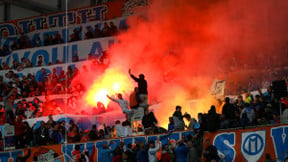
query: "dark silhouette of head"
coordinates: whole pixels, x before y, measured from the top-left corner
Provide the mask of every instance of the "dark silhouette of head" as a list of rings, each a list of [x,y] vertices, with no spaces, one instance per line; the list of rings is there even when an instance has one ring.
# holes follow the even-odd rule
[[[225,100],[226,103],[230,103],[230,98],[228,97],[226,97]]]
[[[122,99],[122,94],[120,93],[117,95],[119,99]]]
[[[79,151],[80,149],[80,145],[76,145],[75,148],[75,150]]]
[[[144,79],[145,78],[144,74],[140,74],[139,77],[140,79]]]
[[[181,111],[181,109],[182,107],[178,105],[176,107],[176,111]]]

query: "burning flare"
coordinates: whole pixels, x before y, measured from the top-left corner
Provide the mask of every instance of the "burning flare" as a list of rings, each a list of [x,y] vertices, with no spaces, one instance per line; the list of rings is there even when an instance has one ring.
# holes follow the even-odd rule
[[[87,104],[87,105],[96,107],[98,102],[99,102],[103,103],[106,109],[110,101],[106,96],[107,95],[115,95],[116,93],[120,93],[124,94],[129,92],[134,89],[133,88],[133,83],[129,77],[129,75],[120,70],[116,68],[110,68],[105,71],[103,75],[99,76],[93,83],[92,85],[88,90],[85,96],[85,100]]]

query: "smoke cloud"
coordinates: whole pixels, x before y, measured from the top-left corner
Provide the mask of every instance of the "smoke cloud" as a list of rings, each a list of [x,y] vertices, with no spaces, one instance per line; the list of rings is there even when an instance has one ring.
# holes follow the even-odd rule
[[[117,37],[119,42],[111,47],[108,52],[111,60],[110,68],[116,68],[128,73],[128,69],[131,68],[133,74],[137,75],[143,73],[148,82],[149,101],[153,101],[157,100],[163,104],[154,112],[159,121],[161,126],[167,127],[168,117],[172,115],[175,110],[175,105],[182,105],[183,112],[186,111],[196,118],[197,112],[207,112],[211,104],[217,104],[209,95],[209,90],[213,79],[225,76],[228,72],[237,70],[243,68],[264,68],[270,65],[277,66],[284,65],[288,63],[286,48],[287,48],[288,24],[288,0],[243,0],[239,1],[231,0],[206,0],[202,1],[196,0],[155,0],[147,7],[140,8],[136,11],[137,15],[129,17],[128,22],[130,27],[127,31],[122,33]],[[199,98],[206,98],[206,100],[192,106],[187,103],[187,99],[196,99]]]

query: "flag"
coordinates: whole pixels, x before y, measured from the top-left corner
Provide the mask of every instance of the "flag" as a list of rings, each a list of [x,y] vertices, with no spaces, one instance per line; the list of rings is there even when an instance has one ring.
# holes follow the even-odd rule
[[[210,90],[212,95],[216,95],[214,96],[218,99],[222,99],[222,98],[224,95],[225,85],[226,81],[224,80],[213,79],[215,80],[213,82]]]

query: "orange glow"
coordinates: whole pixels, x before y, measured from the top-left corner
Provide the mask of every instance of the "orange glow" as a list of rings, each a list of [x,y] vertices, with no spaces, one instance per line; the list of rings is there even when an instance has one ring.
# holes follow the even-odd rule
[[[104,104],[106,110],[110,101],[107,97],[106,95],[110,95],[108,96],[114,95],[118,93],[120,93],[124,94],[133,90],[133,84],[131,80],[127,74],[115,68],[108,68],[104,73],[104,74],[99,77],[94,81],[92,85],[88,90],[85,96],[85,100],[88,106],[97,106],[97,102],[100,102]]]

